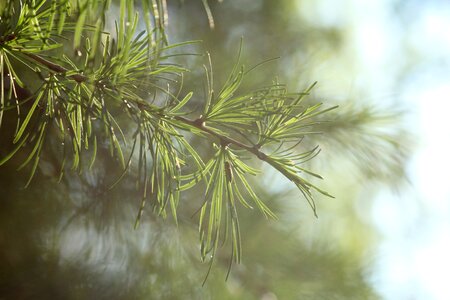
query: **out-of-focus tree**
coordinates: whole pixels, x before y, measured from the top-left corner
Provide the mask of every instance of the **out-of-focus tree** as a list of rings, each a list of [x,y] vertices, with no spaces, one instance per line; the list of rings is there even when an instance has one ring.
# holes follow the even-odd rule
[[[1,4],[0,38],[1,90],[1,158],[0,181],[1,201],[0,258],[3,264],[0,280],[0,292],[5,298],[116,299],[356,299],[377,297],[367,283],[362,253],[372,237],[350,210],[345,228],[354,231],[354,236],[324,231],[321,241],[311,239],[307,229],[317,223],[310,210],[282,188],[293,182],[316,212],[312,191],[322,193],[309,170],[317,159],[309,161],[318,151],[311,151],[319,143],[329,150],[326,161],[350,157],[359,171],[383,181],[392,170],[400,170],[406,153],[395,143],[395,134],[382,120],[392,120],[389,114],[378,114],[367,108],[346,108],[323,114],[317,97],[309,97],[311,77],[296,68],[290,69],[286,58],[299,53],[310,55],[316,46],[332,50],[340,45],[340,35],[337,29],[312,28],[293,16],[291,1],[247,1],[245,5],[238,1],[150,1],[134,2],[61,1],[7,1]],[[277,215],[280,221],[269,220],[245,207],[252,205],[268,216]],[[327,199],[318,204],[328,225]],[[349,201],[332,200],[332,207],[349,208]],[[286,81],[303,92],[291,93],[279,81]],[[245,36],[240,60],[236,59],[240,36]],[[385,164],[366,168],[375,157],[385,160]],[[270,61],[279,54],[285,58],[279,63]],[[224,280],[233,261],[241,263],[234,265],[228,279]],[[200,264],[198,251],[202,259],[216,264]],[[201,45],[183,40],[204,40]],[[175,218],[165,219],[167,209]],[[249,176],[261,170],[267,175]],[[202,247],[196,247],[199,231]],[[201,56],[202,48],[212,53]],[[201,283],[209,272],[204,288]],[[14,170],[28,167],[28,172]],[[342,241],[336,244],[333,235]]]

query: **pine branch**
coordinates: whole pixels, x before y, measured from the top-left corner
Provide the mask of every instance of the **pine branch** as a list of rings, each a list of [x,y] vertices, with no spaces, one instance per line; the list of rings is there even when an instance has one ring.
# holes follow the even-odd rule
[[[125,175],[138,151],[137,186],[141,194],[141,204],[134,224],[138,225],[146,203],[150,202],[156,213],[165,217],[168,206],[176,222],[180,192],[196,185],[204,179],[206,187],[204,203],[200,208],[199,228],[202,260],[212,254],[211,264],[219,245],[219,240],[231,234],[232,258],[238,264],[241,256],[240,236],[237,203],[251,209],[251,202],[267,217],[275,218],[274,213],[260,200],[247,180],[248,175],[256,175],[260,171],[243,162],[241,155],[234,153],[232,148],[246,151],[271,166],[295,184],[316,214],[312,190],[330,196],[305,179],[304,175],[320,176],[300,166],[319,153],[318,147],[300,154],[296,148],[304,136],[311,133],[309,128],[316,123],[313,118],[333,108],[321,109],[319,104],[313,106],[303,105],[302,100],[315,85],[300,93],[288,93],[284,85],[276,83],[250,93],[242,93],[238,90],[247,72],[239,62],[241,44],[237,61],[219,92],[215,95],[211,62],[210,71],[206,70],[207,92],[202,116],[194,120],[187,118],[186,106],[194,92],[190,92],[182,99],[172,93],[174,83],[180,91],[184,87],[176,81],[187,69],[167,60],[174,55],[172,49],[188,43],[168,45],[164,27],[167,21],[165,1],[155,1],[151,7],[143,3],[147,31],[137,33],[138,17],[134,10],[134,1],[121,0],[119,19],[116,25],[116,39],[108,34],[102,39],[106,6],[97,6],[97,1],[86,1],[78,9],[79,16],[75,23],[64,23],[67,10],[63,2],[55,1],[52,6],[43,6],[47,0],[43,0],[37,8],[30,1],[21,5],[18,30],[14,31],[11,25],[0,39],[0,61],[1,77],[0,114],[7,107],[19,107],[22,103],[11,104],[11,100],[18,97],[14,85],[24,86],[15,64],[23,65],[31,72],[42,69],[49,73],[39,77],[41,81],[30,98],[31,108],[24,113],[17,113],[18,128],[14,136],[15,149],[0,161],[0,165],[4,164],[24,146],[31,148],[21,168],[30,163],[31,171],[27,186],[31,181],[36,171],[49,128],[53,126],[62,142],[64,155],[61,171],[62,177],[66,158],[72,159],[72,169],[81,171],[86,151],[90,156],[89,167],[93,165],[97,151],[97,140],[103,133],[109,147],[111,156],[121,162],[124,171],[114,185]],[[84,62],[70,58],[62,53],[59,59],[52,59],[42,55],[45,51],[64,48],[57,41],[64,30],[69,30],[74,39],[74,48],[85,58]],[[217,138],[220,146],[211,143],[216,150],[215,155],[205,164],[196,148],[191,146],[186,138],[190,134]],[[125,127],[136,126],[133,134],[125,135],[117,119],[119,114],[125,118]],[[88,23],[91,8],[96,13],[98,7],[103,17],[95,21],[95,26]],[[126,137],[133,140],[129,158],[125,159],[123,149]],[[247,144],[233,136],[236,132],[249,136]],[[9,91],[4,88],[7,80],[13,80]],[[12,8],[4,14],[11,15],[16,12]],[[56,16],[61,18],[56,26]]]

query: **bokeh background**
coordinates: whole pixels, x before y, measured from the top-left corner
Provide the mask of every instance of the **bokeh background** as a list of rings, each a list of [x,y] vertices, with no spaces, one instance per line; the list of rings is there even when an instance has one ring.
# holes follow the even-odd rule
[[[278,80],[287,84],[291,91],[300,90],[318,80],[309,101],[340,106],[321,128],[323,134],[305,143],[319,144],[323,151],[309,166],[325,177],[318,184],[337,198],[317,198],[319,219],[315,217],[305,201],[290,184],[268,169],[263,177],[256,178],[252,183],[266,202],[280,216],[278,221],[266,220],[255,211],[240,211],[244,258],[241,265],[233,266],[229,280],[225,281],[230,252],[222,250],[205,285],[201,285],[209,265],[200,262],[194,213],[201,202],[202,187],[184,194],[180,209],[178,227],[171,218],[164,220],[147,211],[138,230],[132,229],[139,201],[131,179],[125,179],[115,190],[109,190],[112,175],[121,174],[107,153],[107,145],[102,149],[95,170],[80,175],[68,173],[58,185],[57,167],[51,142],[42,160],[38,176],[29,188],[23,189],[27,173],[15,171],[14,161],[0,169],[0,299],[393,299],[450,299],[450,189],[448,172],[450,165],[449,101],[450,95],[450,2],[442,0],[417,1],[381,0],[298,0],[294,1],[246,0],[209,1],[209,10],[202,1],[169,1],[169,22],[168,33],[170,41],[203,40],[200,44],[189,46],[186,52],[211,53],[216,83],[226,78],[235,60],[241,37],[244,41],[243,62],[249,66],[277,57],[251,73],[243,89],[250,89]],[[185,83],[186,90],[192,89],[201,98],[204,79],[202,66],[206,57],[193,56],[180,58],[193,69]],[[210,149],[199,141],[192,141],[207,155]],[[210,28],[209,12],[214,17],[214,29]]]

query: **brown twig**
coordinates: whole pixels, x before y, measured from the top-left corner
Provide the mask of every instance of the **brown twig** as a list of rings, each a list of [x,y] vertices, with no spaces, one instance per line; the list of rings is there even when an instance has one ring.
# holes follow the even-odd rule
[[[45,59],[38,55],[30,53],[25,53],[25,55],[39,63],[43,65],[49,69],[59,74],[64,74],[68,72],[69,70],[65,68],[60,65],[56,64]],[[84,75],[80,74],[72,74],[74,75],[69,75],[68,77],[74,80],[79,83],[80,83],[84,82],[88,80],[88,77]]]
[[[267,155],[258,149],[260,148],[256,146],[250,146],[232,138],[222,135],[216,132],[210,128],[206,126],[205,122],[201,119],[191,120],[180,116],[176,116],[175,119],[195,127],[219,139],[222,144],[231,144],[243,149],[244,149],[253,154],[262,160],[267,161]]]

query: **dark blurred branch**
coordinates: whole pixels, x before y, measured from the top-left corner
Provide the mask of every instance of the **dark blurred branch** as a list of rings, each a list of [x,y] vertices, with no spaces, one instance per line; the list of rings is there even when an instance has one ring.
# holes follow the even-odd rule
[[[45,59],[38,55],[30,53],[26,53],[25,55],[32,59],[48,68],[48,69],[53,71],[59,74],[64,74],[68,72],[69,70],[59,65],[49,61]],[[80,74],[72,74],[74,75],[69,75],[68,77],[74,80],[79,83],[80,83],[84,82],[88,80],[88,77],[84,75]]]

